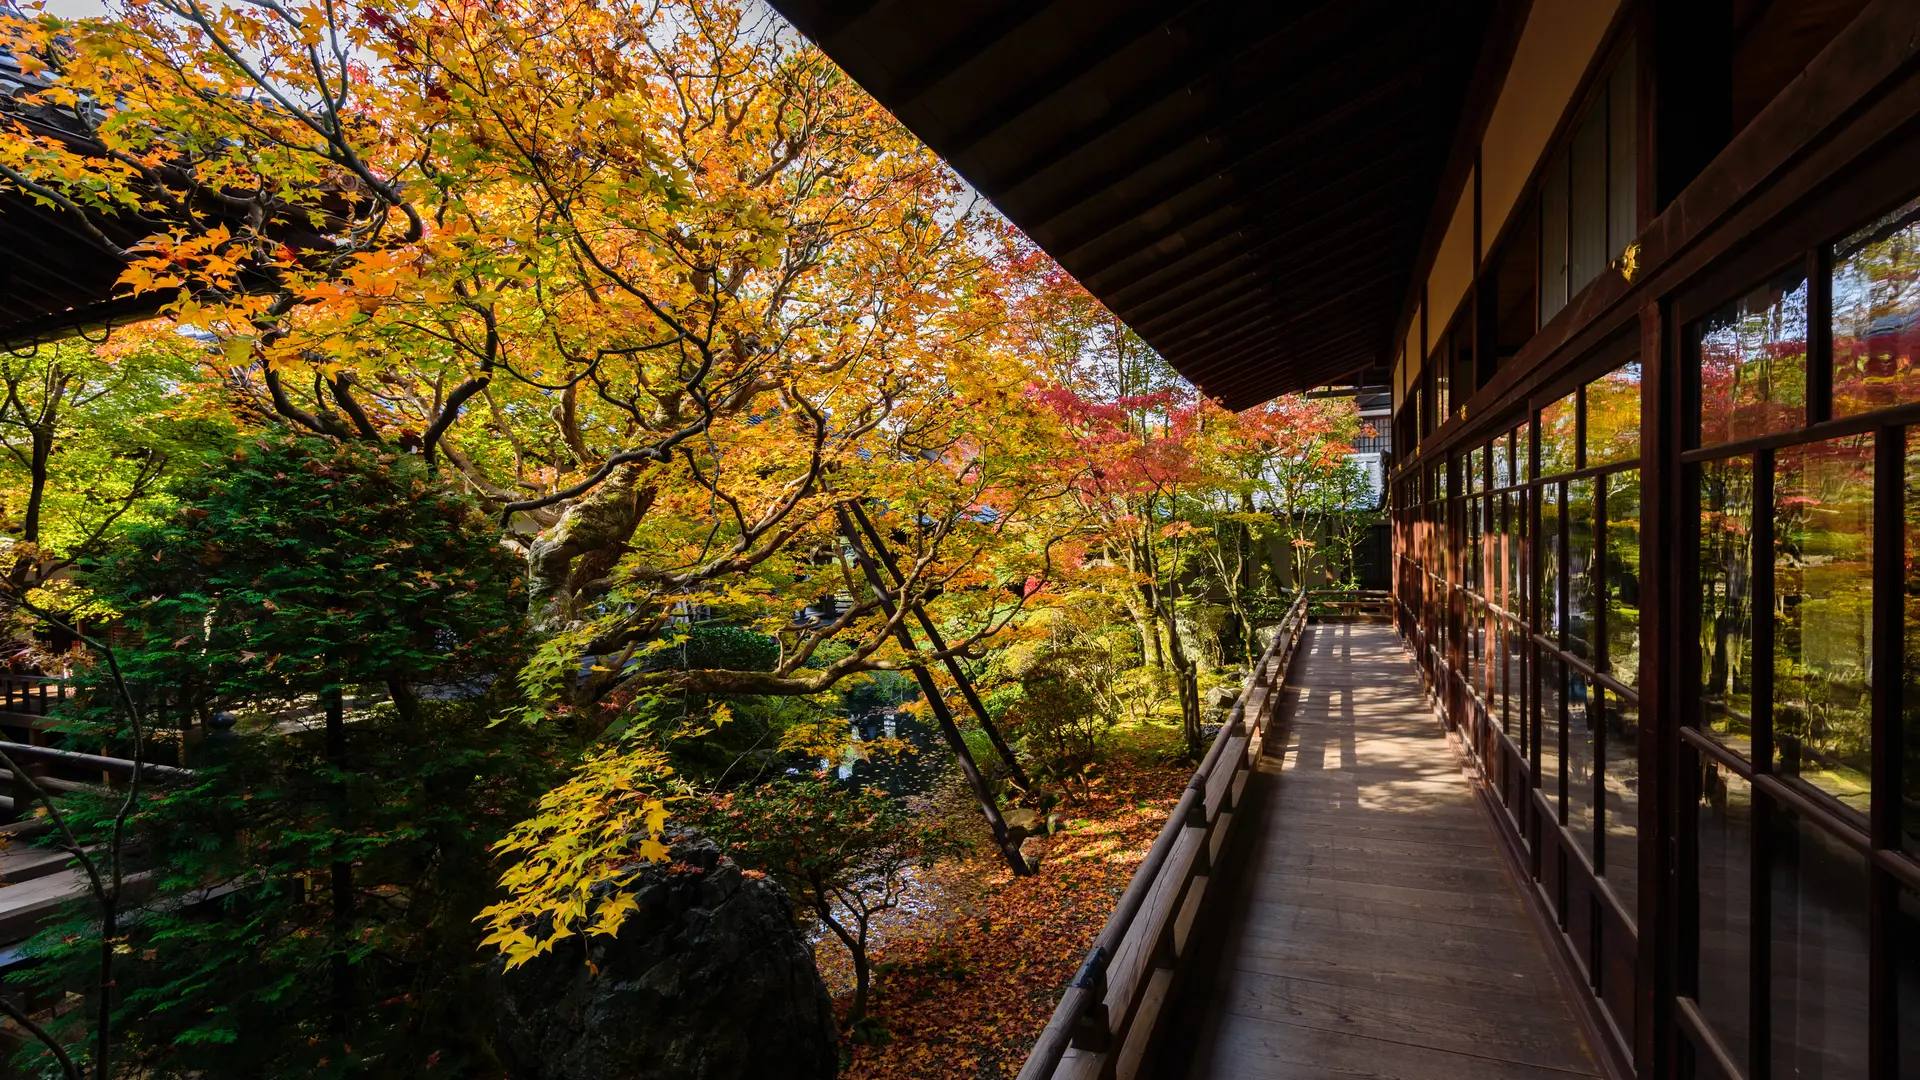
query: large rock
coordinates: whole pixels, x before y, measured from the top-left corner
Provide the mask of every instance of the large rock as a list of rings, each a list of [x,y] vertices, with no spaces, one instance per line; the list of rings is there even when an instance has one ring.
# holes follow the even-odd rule
[[[616,937],[570,938],[550,953],[508,972],[497,962],[493,974],[494,997],[500,1014],[503,1056],[514,1080],[764,1080],[771,1077],[829,1080],[837,1072],[838,1054],[833,1006],[783,890],[770,880],[748,878],[710,842],[690,832],[672,843],[673,863],[646,867],[621,886],[635,893],[639,905]]]

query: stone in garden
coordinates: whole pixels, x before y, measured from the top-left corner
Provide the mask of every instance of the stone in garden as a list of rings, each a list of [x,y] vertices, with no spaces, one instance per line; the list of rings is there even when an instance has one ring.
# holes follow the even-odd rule
[[[772,880],[746,877],[712,842],[689,831],[672,842],[672,862],[644,867],[622,885],[636,894],[638,907],[615,937],[572,938],[509,973],[498,960],[490,973],[503,1059],[513,1080],[830,1080],[838,1070],[837,1028],[832,1003],[784,892]]]

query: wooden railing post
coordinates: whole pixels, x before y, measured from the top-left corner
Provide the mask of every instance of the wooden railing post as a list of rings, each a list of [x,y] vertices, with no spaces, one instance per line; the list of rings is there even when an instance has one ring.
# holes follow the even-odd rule
[[[1071,1044],[1074,1048],[1094,1053],[1103,1053],[1111,1048],[1110,1018],[1105,998],[1107,991],[1107,968],[1110,957],[1107,947],[1096,945],[1089,953],[1078,972],[1072,986],[1086,991],[1092,1000],[1076,1020],[1072,1029]]]

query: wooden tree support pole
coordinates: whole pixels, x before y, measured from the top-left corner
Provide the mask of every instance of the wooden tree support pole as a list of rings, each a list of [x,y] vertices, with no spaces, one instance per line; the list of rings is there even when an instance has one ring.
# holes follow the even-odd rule
[[[935,716],[944,737],[954,755],[988,822],[996,845],[1016,876],[1026,876],[1033,872],[1011,837],[993,796],[969,751],[950,711],[925,665],[913,664],[911,669]],[[896,607],[873,559],[862,545],[846,509],[835,507],[842,529],[855,557],[888,618],[894,619]],[[896,625],[895,636],[910,654],[917,649],[905,625]]]
[[[943,656],[943,662],[996,751],[1007,765],[1016,784],[1024,791],[1032,790],[1032,783],[1002,735],[955,657]],[[905,584],[905,579],[892,555],[875,528],[858,503],[850,503],[847,509],[872,546],[896,588]],[[916,601],[912,606],[912,611],[933,649],[945,653],[946,644],[921,603]]]

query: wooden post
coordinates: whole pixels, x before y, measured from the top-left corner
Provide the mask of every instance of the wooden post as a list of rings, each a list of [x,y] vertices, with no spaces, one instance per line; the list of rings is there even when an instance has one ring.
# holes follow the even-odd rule
[[[1094,1053],[1104,1053],[1111,1049],[1111,1021],[1105,999],[1107,991],[1107,966],[1110,959],[1106,948],[1096,946],[1084,961],[1071,986],[1088,991],[1092,1001],[1079,1016],[1073,1028],[1071,1044],[1074,1048]]]
[[[1679,935],[1676,831],[1682,701],[1686,693],[1682,605],[1690,593],[1682,579],[1688,561],[1681,550],[1691,536],[1682,519],[1682,370],[1661,304],[1649,303],[1640,313],[1642,449],[1641,610],[1642,657],[1639,750],[1641,777],[1638,829],[1640,883],[1633,1044],[1636,1070],[1640,1075],[1677,1075],[1677,1055],[1671,1011],[1682,944]]]

